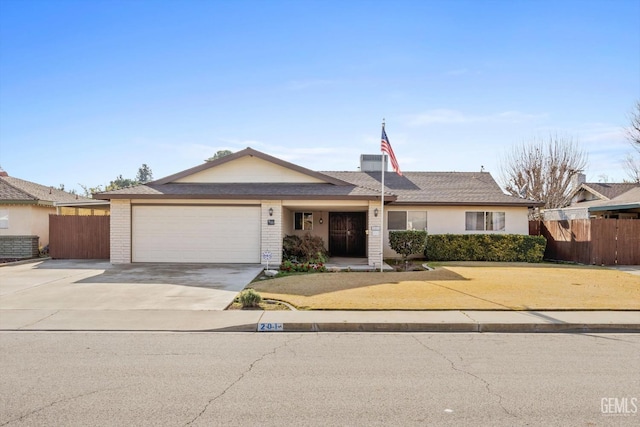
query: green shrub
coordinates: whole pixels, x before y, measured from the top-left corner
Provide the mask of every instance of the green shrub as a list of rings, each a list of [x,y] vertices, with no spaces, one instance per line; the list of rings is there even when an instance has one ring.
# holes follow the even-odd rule
[[[542,262],[546,245],[546,239],[541,236],[536,236],[505,234],[470,234],[460,235],[447,234],[443,235],[428,235],[424,254],[428,260],[439,261],[489,261],[512,262]]]
[[[311,263],[315,264],[320,263],[325,263],[327,259],[327,252],[324,246],[324,242],[322,238],[318,236],[314,236],[309,233],[307,233],[301,237],[294,235],[288,235],[283,238],[283,259],[303,263]]]
[[[262,301],[262,296],[253,289],[249,288],[249,289],[244,290],[240,293],[239,297],[239,301],[243,308],[247,308],[258,307],[260,302]]]
[[[326,267],[323,262],[317,263],[311,263],[307,262],[303,263],[294,262],[289,260],[285,260],[282,264],[279,271],[286,272],[326,272]]]
[[[389,245],[396,253],[401,254],[404,262],[411,255],[424,253],[427,235],[426,231],[420,230],[407,230],[403,231],[389,231]]]

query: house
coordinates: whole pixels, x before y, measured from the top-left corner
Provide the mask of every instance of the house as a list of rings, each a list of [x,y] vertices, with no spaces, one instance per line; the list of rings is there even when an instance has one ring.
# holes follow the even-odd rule
[[[319,172],[310,170],[252,149],[247,149],[143,185],[95,194],[93,198],[111,201],[111,263],[153,262],[266,263],[265,257],[273,264],[281,263],[283,236],[310,233],[321,236],[332,257],[366,257],[370,266],[380,265],[381,231],[412,229],[426,229],[430,233],[501,233],[528,234],[528,209],[542,204],[504,194],[488,172],[407,172],[402,176],[385,171],[384,225],[382,229],[381,182],[382,159],[380,155],[361,155],[361,170],[356,172]],[[384,257],[397,257],[385,238]]]
[[[23,258],[37,256],[39,248],[49,245],[49,215],[57,213],[56,203],[90,203],[95,201],[66,192],[49,186],[45,186],[21,179],[9,176],[6,171],[0,169],[0,258]]]
[[[599,218],[634,219],[640,219],[640,183],[585,183],[584,174],[578,174],[570,205],[559,209],[549,209],[544,211],[544,220],[565,220]]]

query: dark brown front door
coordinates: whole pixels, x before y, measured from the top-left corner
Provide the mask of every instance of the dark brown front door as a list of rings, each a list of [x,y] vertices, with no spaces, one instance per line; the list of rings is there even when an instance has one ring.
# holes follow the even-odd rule
[[[366,212],[357,212],[335,213],[329,213],[329,249],[331,256],[354,257],[362,257],[366,256]]]

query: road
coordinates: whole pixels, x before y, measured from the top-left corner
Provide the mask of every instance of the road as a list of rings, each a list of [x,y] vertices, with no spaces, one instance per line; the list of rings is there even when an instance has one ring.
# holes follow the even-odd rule
[[[508,426],[527,425],[640,425],[640,335],[530,334],[402,334],[186,333],[37,333],[6,332],[0,334],[0,426],[39,425],[63,426],[146,425],[190,426],[221,425],[477,425]]]

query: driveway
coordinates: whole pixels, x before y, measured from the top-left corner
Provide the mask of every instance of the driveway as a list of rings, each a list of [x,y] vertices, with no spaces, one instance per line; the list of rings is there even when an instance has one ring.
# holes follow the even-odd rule
[[[113,265],[106,261],[80,260],[48,260],[35,263],[0,267],[0,310],[36,309],[41,310],[224,310],[241,290],[259,274],[263,267],[257,264],[135,264]]]

